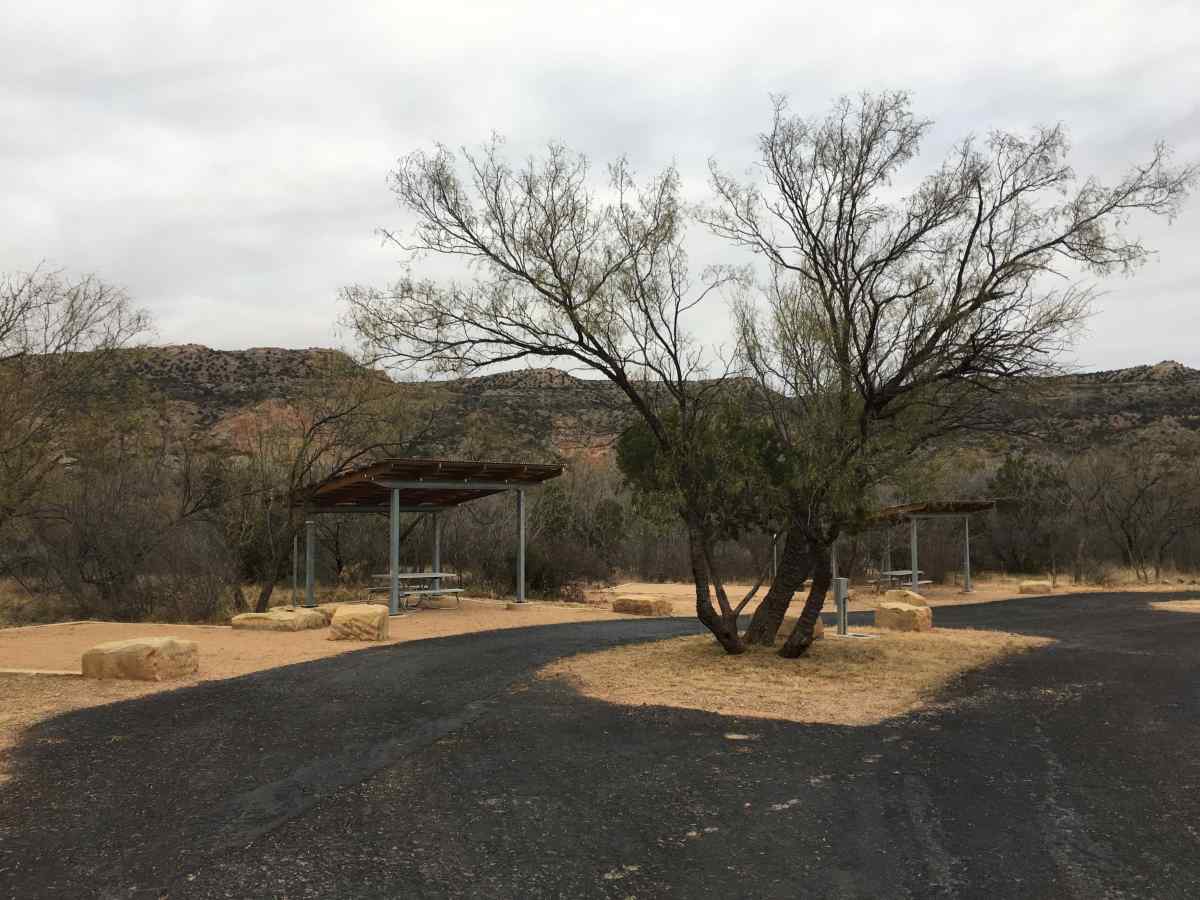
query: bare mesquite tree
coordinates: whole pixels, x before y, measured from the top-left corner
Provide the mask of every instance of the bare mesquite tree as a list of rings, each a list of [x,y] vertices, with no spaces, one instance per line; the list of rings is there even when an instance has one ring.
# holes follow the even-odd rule
[[[759,146],[764,183],[744,182],[712,165],[711,182],[718,201],[704,217],[714,232],[763,256],[769,266],[761,311],[744,308],[740,320],[744,351],[766,393],[787,399],[778,405],[781,433],[806,462],[831,452],[837,466],[820,465],[799,492],[817,515],[801,525],[814,555],[817,576],[796,628],[780,652],[787,657],[805,653],[825,595],[822,584],[831,541],[847,521],[847,506],[828,497],[853,494],[870,484],[882,468],[872,461],[971,424],[979,390],[993,390],[1006,381],[1051,372],[1088,309],[1093,290],[1089,277],[1133,270],[1151,251],[1122,227],[1135,212],[1174,217],[1197,178],[1195,166],[1174,167],[1162,143],[1114,185],[1078,178],[1068,163],[1068,140],[1062,127],[1039,128],[1027,135],[993,131],[984,141],[969,137],[959,142],[940,166],[904,194],[894,183],[917,154],[931,123],[913,116],[907,93],[895,92],[840,100],[822,120],[791,115],[781,99]],[[825,449],[832,427],[837,447]]]
[[[91,398],[112,392],[114,352],[127,346],[148,330],[148,316],[132,307],[126,293],[91,276],[71,277],[59,272],[39,268],[27,273],[0,275],[0,502],[0,528],[14,518],[26,515],[35,507],[42,487],[60,466],[64,451],[60,440],[63,424],[84,413]]]
[[[223,500],[220,461],[204,450],[202,437],[170,424],[160,411],[113,400],[91,414],[60,423],[60,435],[70,459],[42,486],[37,509],[27,520],[45,582],[60,590],[75,616],[136,620],[162,616],[173,620],[210,619],[220,608],[222,595],[238,589],[228,559],[220,550],[214,514]]]
[[[438,283],[405,277],[387,290],[354,287],[344,291],[352,324],[378,358],[445,371],[468,372],[528,358],[582,365],[605,376],[621,389],[650,431],[676,484],[689,537],[698,617],[730,653],[742,651],[736,613],[711,565],[715,534],[699,478],[695,436],[705,429],[726,370],[712,371],[707,354],[686,329],[687,316],[718,288],[739,278],[738,272],[710,269],[698,285],[690,277],[683,242],[685,220],[678,173],[669,167],[639,187],[624,160],[609,166],[607,183],[595,184],[585,157],[553,144],[542,158],[514,167],[505,160],[500,142],[494,140],[479,152],[461,151],[461,162],[446,148],[404,156],[390,181],[400,205],[418,218],[411,240],[386,232],[387,241],[411,253],[451,256],[471,264],[476,277]]]
[[[1154,446],[1124,445],[1093,451],[1073,459],[1066,467],[1066,480],[1079,514],[1099,531],[1143,582],[1159,579],[1172,547],[1189,534],[1200,530],[1200,441],[1188,436],[1161,440]]]
[[[306,487],[382,457],[411,454],[428,432],[432,420],[425,410],[401,406],[391,383],[379,374],[332,356],[277,415],[255,416],[245,431],[233,437],[240,459],[232,475],[231,499],[226,516],[227,540],[249,564],[247,574],[260,584],[254,610],[266,611],[276,586],[289,569],[293,538],[303,526],[303,508],[297,505]]]

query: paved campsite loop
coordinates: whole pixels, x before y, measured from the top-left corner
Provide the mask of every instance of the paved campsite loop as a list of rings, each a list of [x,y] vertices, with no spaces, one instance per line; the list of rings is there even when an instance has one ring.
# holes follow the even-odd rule
[[[0,897],[653,897],[1196,896],[1200,882],[1200,614],[1150,609],[1155,594],[1138,593],[1037,598],[936,610],[936,625],[999,629],[1055,637],[1058,643],[968,675],[919,712],[869,727],[805,725],[656,707],[618,707],[579,697],[564,685],[531,679],[538,667],[565,654],[697,631],[697,624],[681,619],[604,621],[520,629],[385,646],[66,714],[31,727],[14,750],[8,783],[0,786]]]

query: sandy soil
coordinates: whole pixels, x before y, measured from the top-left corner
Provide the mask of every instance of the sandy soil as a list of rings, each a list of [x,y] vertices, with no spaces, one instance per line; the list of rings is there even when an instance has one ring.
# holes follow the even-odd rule
[[[1177,600],[1175,601],[1169,601],[1151,602],[1150,605],[1153,609],[1157,609],[1172,612],[1200,613],[1200,600]]]
[[[621,705],[658,705],[702,710],[723,714],[842,725],[871,725],[921,707],[942,687],[962,673],[1012,654],[1051,644],[1051,639],[987,631],[949,629],[918,633],[882,632],[872,628],[854,630],[874,636],[869,638],[827,636],[817,641],[806,656],[797,660],[783,660],[770,648],[754,648],[737,657],[728,656],[708,636],[689,636],[577,655],[551,664],[540,671],[538,677],[565,680],[586,696]]]
[[[1019,597],[1019,582],[1032,578],[976,580],[973,593],[965,593],[957,585],[925,585],[922,592],[932,607],[1007,601]],[[597,600],[619,596],[641,597],[651,599],[665,599],[671,602],[677,615],[694,615],[694,590],[692,584],[627,582],[605,590],[592,592],[591,597]],[[1195,592],[1199,587],[1193,583],[1123,584],[1117,586],[1074,585],[1062,579],[1054,594],[1096,593],[1117,591],[1167,593],[1174,591]],[[852,585],[849,610],[853,612],[870,611],[881,596],[870,586]],[[736,604],[750,588],[750,584],[735,583],[726,586],[731,603]],[[826,613],[834,611],[831,594],[825,608]],[[747,606],[747,612],[754,610],[759,602],[758,597]],[[759,598],[767,591],[765,586],[759,591]],[[804,595],[798,595],[795,602],[802,600]]]
[[[198,642],[202,666],[197,680],[224,678],[358,650],[381,643],[395,643],[481,631],[595,619],[629,618],[607,609],[532,602],[512,611],[501,601],[464,599],[461,608],[419,610],[391,620],[389,641],[369,644],[328,640],[328,629],[291,632],[238,631],[226,626],[212,626],[92,622],[0,629],[0,669],[30,669],[79,671],[82,652],[98,643],[145,636],[173,636]]]
[[[108,703],[208,680],[225,678],[377,646],[382,642],[368,644],[327,640],[328,629],[293,632],[236,631],[226,626],[203,626],[90,622],[0,629],[0,670],[63,670],[79,673],[82,652],[98,643],[143,636],[173,636],[197,641],[200,651],[200,672],[191,678],[159,683],[91,680],[79,677],[0,673],[0,781],[3,781],[2,756],[24,728],[41,719],[75,709]],[[460,609],[419,610],[391,620],[389,644],[489,630],[600,619],[630,618],[607,609],[532,602],[512,611],[501,601],[464,599]]]

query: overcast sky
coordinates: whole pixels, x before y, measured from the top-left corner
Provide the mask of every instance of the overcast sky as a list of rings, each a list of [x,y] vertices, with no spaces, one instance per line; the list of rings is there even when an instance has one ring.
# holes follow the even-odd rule
[[[336,330],[338,287],[351,282],[385,283],[399,273],[396,251],[382,247],[374,229],[403,225],[384,180],[398,155],[433,142],[477,144],[495,130],[508,136],[515,154],[559,138],[602,162],[623,152],[646,174],[675,159],[699,200],[708,156],[740,171],[752,161],[754,137],[767,123],[770,93],[787,93],[796,111],[821,114],[836,95],[868,89],[910,88],[918,114],[938,121],[920,166],[933,167],[949,143],[967,133],[1061,121],[1070,127],[1078,170],[1113,179],[1162,136],[1187,160],[1200,158],[1200,2],[1126,2],[860,3],[650,2],[358,3],[43,3],[9,4],[0,26],[0,215],[0,270],[25,269],[42,261],[119,283],[155,316],[159,343],[199,342],[218,348],[331,346],[350,341]],[[1197,196],[1173,225],[1141,219],[1133,225],[1160,253],[1134,279],[1111,279],[1077,358],[1085,368],[1109,368],[1173,358],[1200,369],[1200,203]]]

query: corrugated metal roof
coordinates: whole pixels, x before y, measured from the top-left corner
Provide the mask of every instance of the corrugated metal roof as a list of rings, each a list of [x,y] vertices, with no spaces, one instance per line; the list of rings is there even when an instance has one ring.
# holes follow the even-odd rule
[[[994,508],[999,501],[995,499],[971,499],[969,500],[938,500],[892,506],[881,509],[868,519],[868,525],[875,526],[892,524],[918,517],[961,516]]]
[[[393,482],[406,482],[399,490],[401,507],[445,508],[523,486],[534,486],[563,474],[563,465],[496,461],[479,461],[409,458],[392,458],[379,461],[308,487],[299,492],[293,503],[318,510],[387,508],[390,502]],[[428,488],[418,482],[430,482]]]

